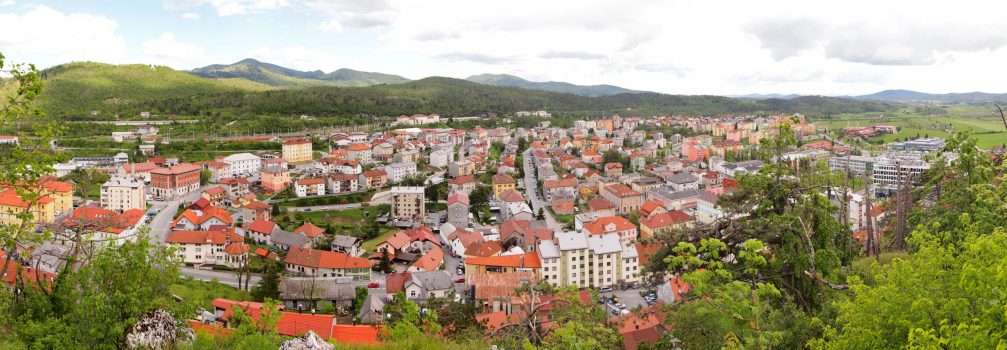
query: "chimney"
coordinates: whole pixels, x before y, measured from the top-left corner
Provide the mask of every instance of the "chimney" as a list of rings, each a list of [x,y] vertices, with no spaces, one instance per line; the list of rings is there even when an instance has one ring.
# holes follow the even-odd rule
[[[520,267],[524,267],[524,255],[521,255],[519,258],[519,265]]]

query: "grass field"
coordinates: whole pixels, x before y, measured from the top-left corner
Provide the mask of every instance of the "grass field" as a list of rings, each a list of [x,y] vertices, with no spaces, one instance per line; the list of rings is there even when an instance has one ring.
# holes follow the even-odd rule
[[[943,108],[948,112],[944,115],[921,115],[905,108],[895,113],[883,114],[853,114],[839,115],[827,120],[813,120],[817,124],[826,126],[831,130],[837,130],[849,126],[866,126],[880,124],[893,125],[899,127],[898,133],[876,137],[868,140],[875,142],[881,141],[886,142],[898,141],[920,137],[938,137],[947,138],[954,132],[970,131],[980,147],[989,148],[1007,144],[1007,129],[998,115],[993,115],[991,109],[986,106],[953,105]]]

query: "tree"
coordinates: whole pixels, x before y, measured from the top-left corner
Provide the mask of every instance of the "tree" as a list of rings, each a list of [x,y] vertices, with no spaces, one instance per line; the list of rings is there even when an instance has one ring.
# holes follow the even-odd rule
[[[394,271],[392,268],[391,261],[387,248],[381,248],[381,256],[378,264],[374,268],[375,271],[383,273],[390,273]]]
[[[544,208],[539,208],[536,218],[538,220],[545,220]]]
[[[269,298],[275,299],[279,299],[279,289],[280,277],[279,273],[281,268],[280,263],[268,259],[264,261],[264,270],[259,283],[252,289],[251,293],[254,299],[258,301],[263,301]]]
[[[368,298],[369,290],[366,286],[356,286],[355,289],[356,295],[352,303],[352,312],[354,315],[358,314],[361,308]]]
[[[886,265],[874,264],[864,277],[856,276],[849,278],[853,297],[837,300],[837,314],[825,328],[823,336],[809,344],[812,349],[841,349],[864,348],[880,349],[923,348],[952,348],[993,349],[1007,341],[1007,321],[1002,316],[1006,301],[1002,298],[1003,272],[1007,266],[1007,232],[1000,228],[992,232],[970,229],[965,233],[966,239],[959,245],[947,245],[941,231],[934,226],[915,231],[911,240],[917,251],[908,259],[897,257]],[[967,226],[972,223],[967,214],[962,216]]]
[[[200,177],[200,185],[203,186],[209,184],[212,177],[212,174],[210,170],[206,169],[203,169],[199,171]]]

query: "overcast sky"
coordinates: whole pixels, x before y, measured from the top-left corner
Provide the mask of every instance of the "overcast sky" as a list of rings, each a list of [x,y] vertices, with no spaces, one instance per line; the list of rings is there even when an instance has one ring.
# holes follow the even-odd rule
[[[885,89],[909,89],[930,92],[1007,92],[1007,1],[763,1],[510,0],[506,1],[368,0],[253,0],[57,1],[0,0],[0,49],[11,62],[34,62],[42,68],[79,59],[112,63],[157,63],[184,70],[216,63],[231,63],[249,57],[297,69],[330,71],[343,68],[398,74],[412,79],[435,75],[461,78],[480,73],[509,73],[535,81],[564,81],[579,84],[611,84],[629,88],[679,94],[712,94],[785,93],[842,95],[866,94]]]

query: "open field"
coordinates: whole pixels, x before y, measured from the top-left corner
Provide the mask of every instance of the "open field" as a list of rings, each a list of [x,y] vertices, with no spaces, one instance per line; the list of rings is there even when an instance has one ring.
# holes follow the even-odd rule
[[[899,127],[899,133],[887,135],[867,139],[871,142],[889,142],[920,137],[938,137],[947,138],[954,132],[969,131],[977,140],[980,147],[989,148],[1007,144],[1007,129],[998,115],[994,115],[987,106],[952,105],[944,108],[948,114],[940,115],[921,115],[908,109],[903,109],[895,113],[883,114],[876,113],[868,114],[852,114],[838,115],[826,120],[812,120],[817,124],[826,126],[831,130],[838,130],[848,126],[866,126],[880,124],[893,125]]]

